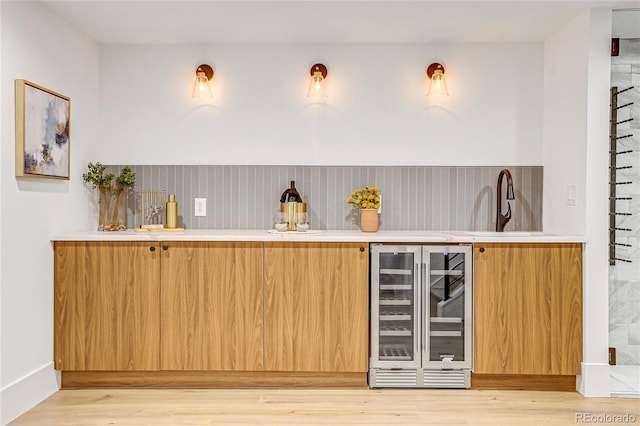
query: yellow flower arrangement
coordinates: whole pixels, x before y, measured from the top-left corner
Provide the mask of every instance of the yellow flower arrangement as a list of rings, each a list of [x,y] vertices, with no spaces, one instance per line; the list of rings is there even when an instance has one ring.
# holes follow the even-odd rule
[[[381,203],[380,188],[376,186],[374,187],[367,187],[353,191],[347,200],[347,203],[352,204],[359,209],[376,209],[380,207]]]

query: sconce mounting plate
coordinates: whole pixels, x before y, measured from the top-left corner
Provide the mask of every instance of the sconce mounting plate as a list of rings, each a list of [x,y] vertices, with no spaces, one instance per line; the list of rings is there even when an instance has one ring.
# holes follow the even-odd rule
[[[429,65],[426,72],[429,79],[433,78],[432,77],[432,76],[437,69],[441,69],[443,74],[444,74],[445,70],[443,66],[439,63],[433,63]]]
[[[327,67],[324,65],[320,63],[316,63],[311,67],[310,71],[310,75],[313,76],[316,71],[317,71],[321,72],[323,79],[326,78],[327,74]]]
[[[212,67],[206,64],[202,64],[197,67],[196,73],[200,72],[204,72],[208,80],[211,80],[214,74]]]

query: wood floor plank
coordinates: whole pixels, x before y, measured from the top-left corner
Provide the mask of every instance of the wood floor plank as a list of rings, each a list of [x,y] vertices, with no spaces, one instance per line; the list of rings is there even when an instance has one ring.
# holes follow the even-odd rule
[[[316,424],[347,425],[355,424],[452,425],[563,425],[576,424],[577,415],[582,413],[635,416],[631,424],[640,422],[640,404],[638,399],[608,398],[585,398],[575,392],[495,390],[456,390],[286,389],[99,389],[61,390],[13,422],[11,426],[38,425],[59,426],[70,425],[200,425],[245,424],[257,425]]]

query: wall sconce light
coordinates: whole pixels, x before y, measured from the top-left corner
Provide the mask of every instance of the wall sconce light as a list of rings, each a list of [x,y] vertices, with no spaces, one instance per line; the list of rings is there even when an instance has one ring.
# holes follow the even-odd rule
[[[196,98],[200,97],[211,98],[213,97],[212,92],[210,85],[210,82],[214,74],[212,67],[206,64],[202,64],[197,67],[196,72],[196,76],[192,93],[192,97]]]
[[[426,73],[430,81],[427,93],[427,96],[434,95],[444,95],[448,96],[448,92],[446,83],[444,75],[444,68],[442,64],[437,63],[433,63],[428,66]]]
[[[327,69],[325,65],[318,63],[312,66],[310,70],[310,80],[307,95],[307,97],[313,97],[318,98],[323,97],[327,97],[326,81],[325,80],[327,76]]]

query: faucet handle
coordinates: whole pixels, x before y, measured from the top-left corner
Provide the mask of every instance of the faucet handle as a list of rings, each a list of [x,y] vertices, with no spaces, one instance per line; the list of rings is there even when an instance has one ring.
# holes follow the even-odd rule
[[[506,214],[504,216],[507,221],[511,219],[512,214],[510,204],[507,200],[507,204],[508,208]]]

